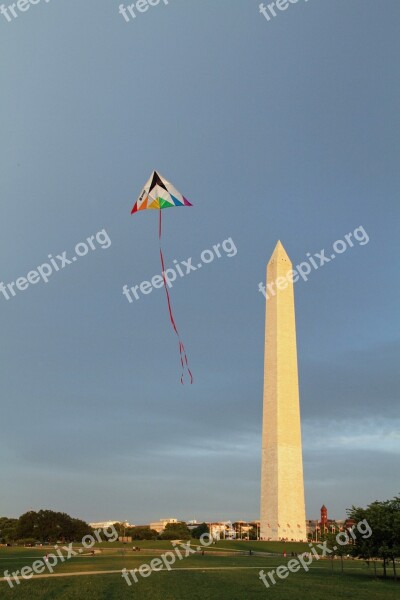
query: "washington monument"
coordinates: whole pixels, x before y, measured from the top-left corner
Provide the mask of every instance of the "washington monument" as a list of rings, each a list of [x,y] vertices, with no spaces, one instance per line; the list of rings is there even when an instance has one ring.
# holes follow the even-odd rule
[[[306,530],[301,432],[298,379],[297,354],[292,264],[283,246],[279,240],[267,267],[267,280],[266,295],[267,299],[265,341],[262,452],[260,535],[262,539],[280,540],[285,539],[298,541],[307,539]]]

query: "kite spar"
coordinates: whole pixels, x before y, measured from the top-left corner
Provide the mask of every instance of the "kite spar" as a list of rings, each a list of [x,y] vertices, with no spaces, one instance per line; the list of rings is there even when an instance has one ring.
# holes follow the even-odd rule
[[[183,206],[192,206],[192,204],[168,181],[160,175],[157,171],[153,171],[151,176],[145,185],[131,212],[133,214],[141,210],[154,209],[159,210],[159,233],[160,255],[162,274],[171,324],[178,339],[180,357],[182,369],[181,384],[184,383],[185,370],[188,374],[192,385],[193,377],[190,368],[184,345],[181,339],[173,314],[170,296],[166,279],[164,259],[161,242],[162,234],[162,210],[168,208]]]

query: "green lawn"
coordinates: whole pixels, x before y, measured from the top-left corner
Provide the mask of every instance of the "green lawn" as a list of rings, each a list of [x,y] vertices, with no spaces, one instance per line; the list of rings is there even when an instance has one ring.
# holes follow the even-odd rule
[[[219,540],[216,545],[220,548],[223,548],[233,550],[252,550],[262,552],[268,552],[282,554],[285,550],[289,554],[292,552],[300,553],[309,551],[310,549],[308,543],[296,542],[279,542],[257,541],[245,541],[235,540],[229,541]]]
[[[288,578],[267,589],[259,579],[259,569],[267,571],[287,562],[282,556],[247,556],[236,551],[248,548],[257,549],[254,543],[223,542],[222,546],[237,552],[216,553],[206,550],[205,555],[193,555],[175,563],[172,571],[153,572],[148,578],[138,577],[139,581],[129,587],[120,573],[101,575],[87,575],[60,577],[23,581],[11,590],[6,582],[0,582],[0,598],[5,599],[81,600],[123,600],[134,597],[146,600],[252,600],[269,597],[280,600],[400,600],[400,584],[390,580],[374,579],[374,570],[362,561],[345,560],[345,574],[341,576],[339,559],[333,562],[334,570],[332,575],[330,560],[314,561],[308,573],[301,571],[289,574]],[[103,571],[120,571],[124,568],[134,569],[158,556],[163,549],[172,547],[169,542],[165,547],[151,551],[145,548],[139,553],[122,553],[122,549],[110,546],[104,549],[102,555],[73,557],[55,568],[55,573],[61,574]],[[6,568],[11,572],[31,564],[49,550],[25,548],[2,548],[0,552],[0,578]],[[382,573],[381,565],[377,572]]]

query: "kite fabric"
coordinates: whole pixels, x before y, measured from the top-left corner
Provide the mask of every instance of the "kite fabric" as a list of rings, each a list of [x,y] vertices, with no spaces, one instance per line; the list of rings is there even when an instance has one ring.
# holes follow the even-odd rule
[[[159,231],[160,255],[162,274],[171,324],[177,336],[179,344],[179,350],[182,369],[181,384],[184,384],[184,377],[186,369],[189,376],[191,385],[193,382],[193,377],[190,368],[184,345],[181,339],[173,314],[170,296],[165,275],[165,267],[164,258],[161,245],[162,229],[162,210],[167,208],[192,205],[172,184],[160,175],[157,171],[153,172],[143,189],[131,212],[133,214],[139,211],[149,209],[155,209],[159,210]]]
[[[131,212],[133,214],[138,211],[146,209],[162,209],[181,206],[193,206],[190,202],[176,190],[172,184],[162,177],[155,171],[154,171],[144,187],[140,195]]]

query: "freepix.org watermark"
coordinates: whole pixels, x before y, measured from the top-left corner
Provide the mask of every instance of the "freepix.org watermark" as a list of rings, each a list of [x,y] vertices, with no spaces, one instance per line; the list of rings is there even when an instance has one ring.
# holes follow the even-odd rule
[[[276,295],[277,290],[283,290],[287,288],[290,283],[296,283],[301,278],[306,282],[313,269],[316,270],[335,259],[339,255],[343,254],[348,248],[353,248],[356,241],[359,245],[363,246],[369,243],[370,239],[363,226],[359,226],[354,231],[349,233],[344,236],[344,240],[340,239],[335,241],[332,247],[333,251],[327,257],[327,251],[323,248],[319,253],[315,253],[313,256],[309,253],[306,254],[307,260],[300,263],[290,270],[283,276],[278,277],[275,281],[269,282],[266,287],[264,283],[260,282],[257,289],[262,293],[267,300]]]
[[[304,553],[297,558],[289,560],[286,565],[281,565],[275,569],[271,570],[266,573],[263,569],[259,571],[259,578],[267,588],[277,583],[275,576],[281,580],[286,579],[290,573],[295,573],[302,569],[308,573],[311,563],[315,560],[323,559],[334,553],[338,550],[338,546],[348,546],[351,540],[355,540],[357,536],[357,530],[363,539],[369,538],[372,534],[372,530],[365,518],[355,526],[337,534],[335,541],[336,545],[332,549],[328,548],[327,541],[315,545],[311,543],[309,545],[311,552]],[[315,549],[317,548],[321,551],[319,552]]]
[[[122,15],[126,22],[130,22],[138,17],[137,16],[148,11],[150,7],[154,7],[160,4],[166,5],[170,4],[168,0],[135,0],[137,1],[126,6],[123,4],[119,4],[119,14]]]
[[[82,547],[74,551],[72,542],[65,546],[61,547],[55,544],[54,548],[55,552],[48,554],[41,559],[37,560],[30,566],[25,566],[11,573],[8,570],[4,571],[4,578],[12,589],[16,583],[18,585],[22,582],[19,580],[28,580],[37,575],[43,574],[47,570],[51,575],[60,561],[62,563],[72,558],[83,554],[84,550],[88,550],[92,549],[96,542],[103,542],[105,537],[108,542],[114,542],[118,540],[118,533],[113,525],[107,528],[95,530],[92,535],[85,535],[81,541]]]
[[[177,260],[173,260],[174,266],[166,269],[161,275],[158,274],[152,277],[151,281],[144,281],[138,285],[130,287],[123,285],[123,295],[128,299],[129,303],[133,303],[133,298],[140,300],[140,293],[143,295],[148,295],[155,289],[164,287],[164,279],[169,288],[173,287],[173,282],[177,280],[178,276],[182,278],[194,271],[201,269],[203,265],[212,263],[214,259],[222,257],[221,248],[225,255],[230,258],[236,256],[237,249],[231,237],[220,243],[215,245],[210,249],[203,250],[200,256],[200,261],[197,265],[193,265],[193,257],[179,263]]]
[[[192,547],[190,541],[185,543],[181,541],[171,542],[174,550],[165,552],[158,558],[154,558],[148,563],[144,563],[138,568],[128,571],[125,567],[122,571],[122,576],[125,580],[128,586],[132,586],[132,581],[139,583],[138,575],[143,578],[149,577],[153,572],[157,572],[165,569],[171,571],[173,564],[178,560],[182,560],[213,544],[214,540],[220,539],[218,536],[213,536],[209,533],[205,533],[200,536],[200,542],[201,546]]]
[[[266,6],[261,2],[259,6],[259,10],[260,14],[264,16],[267,21],[271,21],[274,18],[281,12],[285,11],[292,5],[297,4],[300,0],[277,0],[270,3]],[[308,0],[304,0],[304,2],[308,2]]]
[[[74,250],[76,255],[67,258],[67,250],[54,257],[50,253],[48,256],[48,262],[44,263],[28,273],[25,277],[20,277],[9,283],[0,282],[0,292],[6,300],[15,297],[17,293],[27,290],[31,285],[35,285],[40,282],[48,283],[49,279],[54,273],[64,269],[65,267],[74,263],[80,258],[86,256],[91,251],[95,251],[98,247],[105,250],[111,246],[111,240],[104,228],[94,235],[90,236],[83,242],[77,243]]]
[[[23,13],[30,9],[32,5],[36,5],[40,3],[47,3],[51,0],[16,0],[18,1],[7,6],[4,4],[0,4],[0,12],[8,22],[10,22],[15,19],[18,18],[19,14]]]

